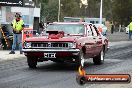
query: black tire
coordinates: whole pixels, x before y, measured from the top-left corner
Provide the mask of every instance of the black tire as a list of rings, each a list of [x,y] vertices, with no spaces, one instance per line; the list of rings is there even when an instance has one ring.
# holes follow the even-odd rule
[[[77,66],[79,67],[80,66],[84,67],[84,61],[85,63],[84,59],[85,61],[85,55],[81,50],[77,58]]]
[[[86,83],[86,78],[83,76],[77,75],[76,78],[76,82],[80,85],[82,86],[83,85]]]
[[[93,59],[94,64],[96,65],[100,65],[104,63],[104,59],[105,53],[104,49],[100,51],[102,52],[99,53],[99,55],[95,56]]]
[[[29,57],[27,57],[27,61],[29,68],[36,68],[37,62],[37,58]]]

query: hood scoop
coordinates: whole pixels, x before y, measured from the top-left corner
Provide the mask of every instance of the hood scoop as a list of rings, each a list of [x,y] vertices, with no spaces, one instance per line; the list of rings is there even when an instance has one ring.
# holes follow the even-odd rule
[[[47,34],[48,32],[48,38],[51,39],[58,39],[64,37],[64,31],[46,31]]]

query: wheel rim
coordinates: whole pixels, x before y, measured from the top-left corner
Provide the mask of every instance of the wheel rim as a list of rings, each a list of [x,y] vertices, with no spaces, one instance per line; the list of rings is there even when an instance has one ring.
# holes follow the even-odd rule
[[[101,61],[104,61],[104,53],[102,49],[101,54]]]
[[[84,67],[84,64],[85,62],[83,54],[81,54],[81,66]]]

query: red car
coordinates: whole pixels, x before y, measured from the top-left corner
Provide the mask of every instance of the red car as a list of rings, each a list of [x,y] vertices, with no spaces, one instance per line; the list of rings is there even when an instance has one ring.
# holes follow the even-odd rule
[[[53,22],[55,23],[50,23],[44,32],[43,36],[34,37],[30,38],[27,38],[24,43],[23,51],[25,55],[26,57],[27,55],[27,61],[29,68],[36,68],[37,62],[47,61],[50,60],[54,62],[67,62],[74,63],[78,65],[84,65],[84,60],[86,59],[93,58],[94,65],[95,64],[102,64],[104,61],[104,56],[108,46],[108,39],[100,34],[96,27],[93,25],[88,23],[82,22]]]

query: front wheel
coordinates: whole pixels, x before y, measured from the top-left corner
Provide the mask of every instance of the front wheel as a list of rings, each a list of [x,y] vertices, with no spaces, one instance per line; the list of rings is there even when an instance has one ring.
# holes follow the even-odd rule
[[[27,61],[29,68],[36,68],[37,62],[37,58],[29,57],[27,57]]]
[[[100,55],[95,56],[93,59],[93,61],[95,65],[99,65],[104,63],[104,58],[105,54],[103,50],[98,54]]]
[[[80,66],[84,67],[85,59],[85,55],[81,50],[79,54],[79,55],[77,59],[78,59],[77,65]]]

